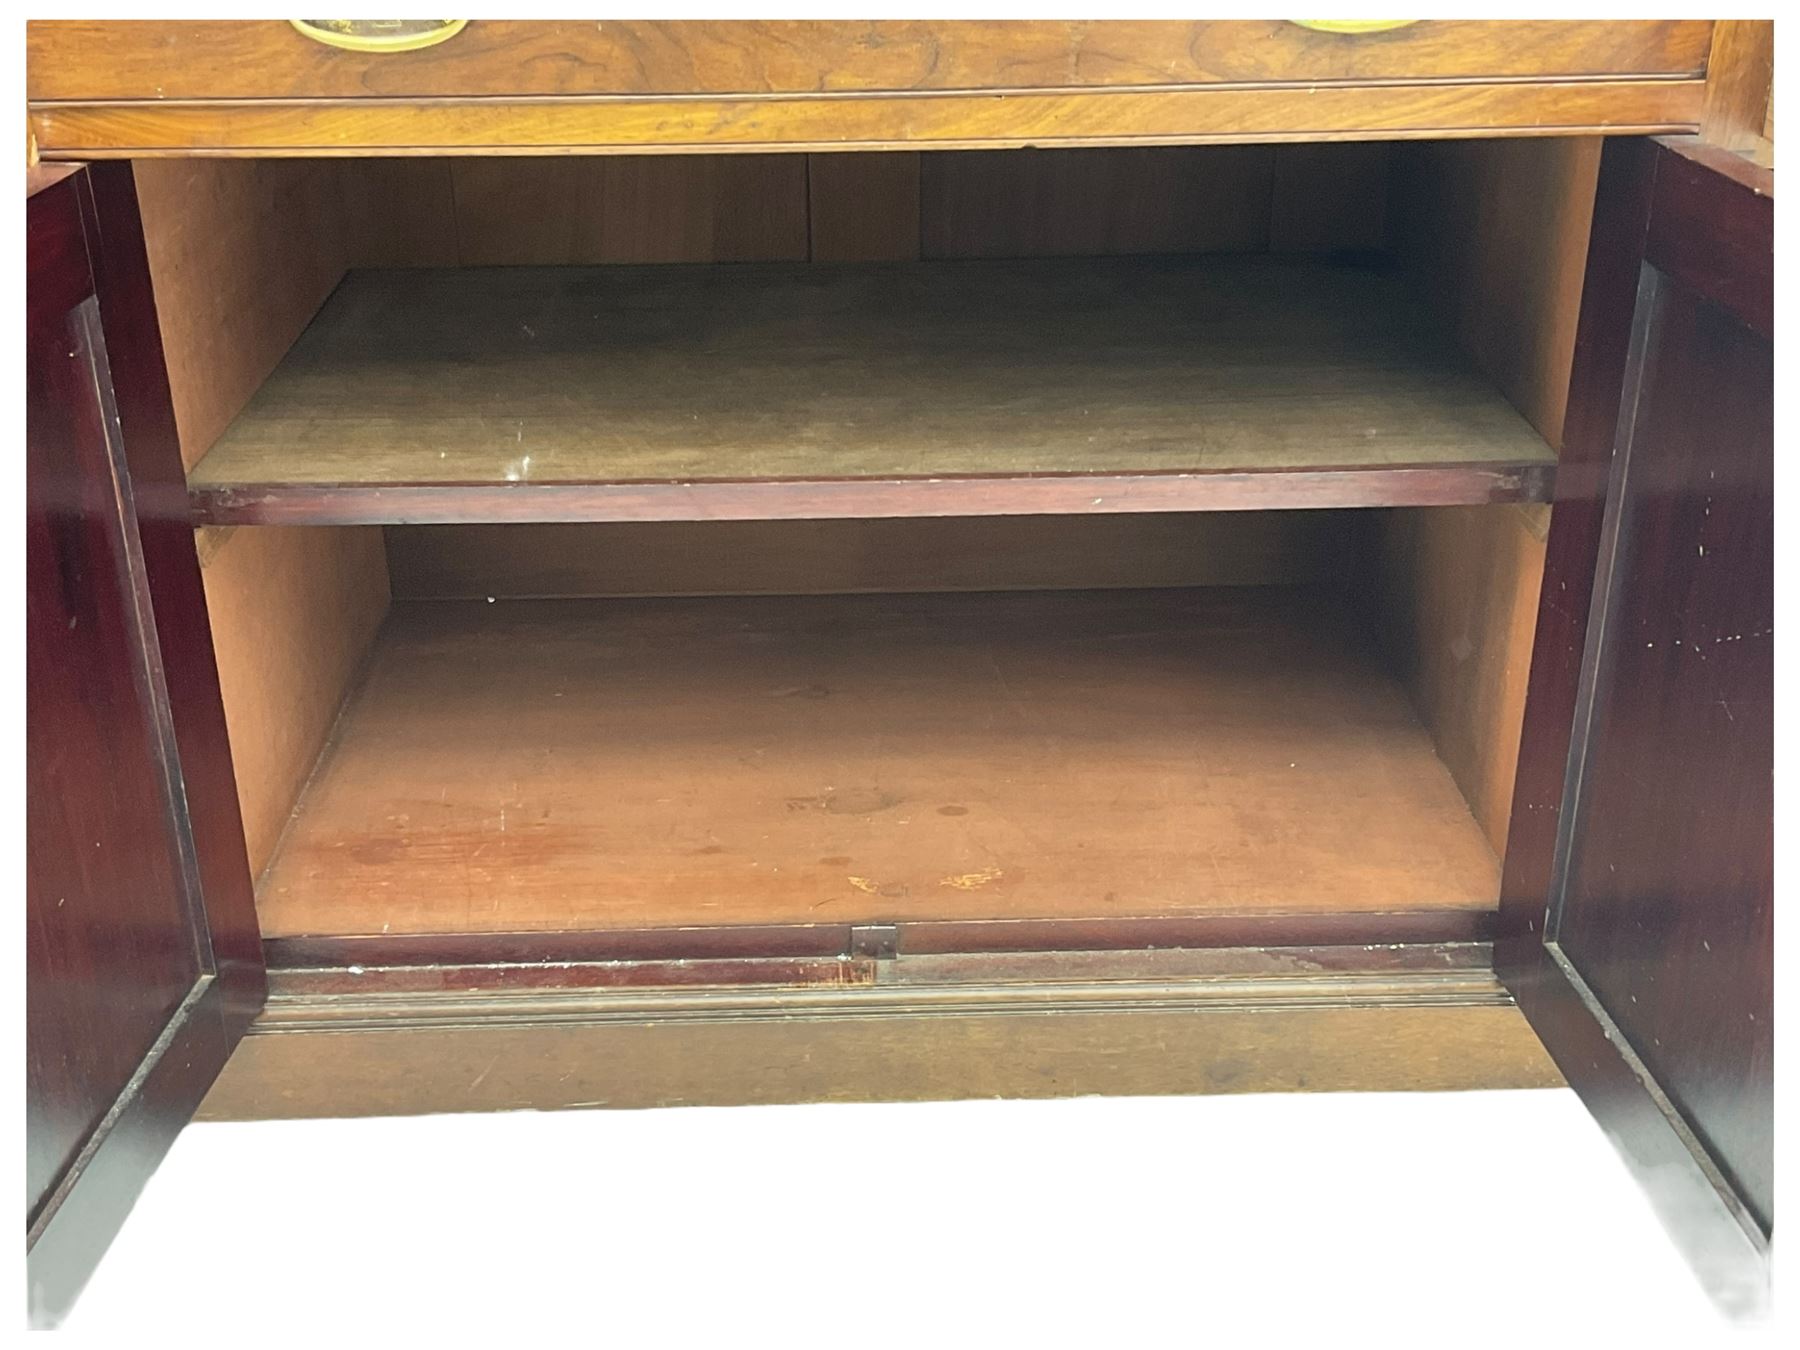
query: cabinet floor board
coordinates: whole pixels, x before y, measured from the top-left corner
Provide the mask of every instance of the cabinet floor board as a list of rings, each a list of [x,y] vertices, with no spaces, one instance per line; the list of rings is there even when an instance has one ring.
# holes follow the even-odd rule
[[[1492,908],[1497,862],[1401,689],[1383,670],[1348,606],[1325,594],[1282,588],[478,602],[400,602],[259,890],[264,935],[467,932],[595,928]]]
[[[1380,269],[1298,257],[1168,257],[891,264],[419,269],[354,271],[190,478],[198,518],[216,523],[807,517],[1462,503],[1543,498],[1549,490],[1553,452],[1495,388],[1476,374],[1401,279]]]

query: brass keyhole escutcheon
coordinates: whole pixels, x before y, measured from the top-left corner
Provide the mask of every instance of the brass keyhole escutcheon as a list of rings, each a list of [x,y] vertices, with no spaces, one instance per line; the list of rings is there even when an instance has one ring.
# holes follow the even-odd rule
[[[469,20],[362,20],[292,19],[289,23],[304,36],[326,45],[342,49],[374,54],[408,52],[433,46],[452,38],[465,27]]]
[[[1310,30],[1343,35],[1354,35],[1389,31],[1409,26],[1419,21],[1413,20],[1387,21],[1313,21],[1291,20],[1289,22]]]

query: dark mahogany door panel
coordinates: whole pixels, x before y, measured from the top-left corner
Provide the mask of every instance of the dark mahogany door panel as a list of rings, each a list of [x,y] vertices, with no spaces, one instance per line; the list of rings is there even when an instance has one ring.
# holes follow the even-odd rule
[[[1722,1165],[1762,1227],[1772,1222],[1772,1025],[1772,631],[1772,347],[1716,306],[1652,273],[1638,370],[1643,384],[1625,453],[1609,601],[1587,730],[1587,756],[1555,941],[1628,1034],[1644,1063]]]
[[[94,261],[98,215],[85,173],[54,183],[28,200],[27,449],[27,953],[28,957],[27,1228],[33,1318],[52,1322],[74,1297],[157,1160],[217,1072],[260,988],[260,975],[241,960],[243,914],[228,883],[208,890],[202,875],[231,879],[230,858],[201,861],[151,600],[153,585],[126,438],[156,391],[133,388],[129,418],[108,357],[108,337],[130,334],[129,324],[103,325],[103,306],[116,296],[123,309],[132,292],[108,285]],[[132,261],[118,230],[108,241],[110,276],[121,279]],[[161,359],[137,351],[127,367],[161,376]]]
[[[1674,145],[1623,141],[1607,148],[1575,388],[1578,398],[1611,403],[1612,415],[1588,407],[1567,450],[1584,468],[1590,493],[1558,517],[1561,574],[1548,573],[1526,753],[1515,811],[1533,823],[1508,858],[1501,971],[1559,1064],[1635,1164],[1712,1291],[1734,1310],[1761,1306],[1773,1215],[1773,512],[1772,185],[1739,160]],[[1593,580],[1576,603],[1555,600],[1585,560]],[[1628,305],[1630,344],[1620,350],[1597,335],[1620,322]],[[1559,721],[1569,735],[1566,762],[1542,727]]]
[[[97,308],[91,296],[70,310],[31,313],[28,329],[29,482],[27,533],[28,791],[28,949],[31,968],[56,974],[33,984],[29,1008],[28,1202],[46,1196],[202,973],[191,929],[183,864],[175,836],[134,593],[134,568],[115,501],[112,446],[98,393],[108,382],[98,341]]]

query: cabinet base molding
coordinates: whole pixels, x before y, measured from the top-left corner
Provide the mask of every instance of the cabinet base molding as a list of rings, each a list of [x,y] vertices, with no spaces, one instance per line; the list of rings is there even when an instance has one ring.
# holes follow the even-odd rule
[[[342,993],[343,981],[304,971],[278,973],[272,999],[205,1102],[200,1119],[224,1120],[421,1114],[456,1111],[1191,1094],[1223,1092],[1444,1090],[1557,1086],[1562,1079],[1484,961],[1484,944],[1418,948],[1406,961],[1378,948],[1362,966],[1322,954],[1255,949],[1197,954],[1056,954],[1035,972],[1012,961],[989,969],[942,970],[937,957],[878,961],[872,983],[821,986],[420,990],[396,969],[364,971],[368,992]],[[1136,973],[1126,965],[1131,955],[1149,958]]]

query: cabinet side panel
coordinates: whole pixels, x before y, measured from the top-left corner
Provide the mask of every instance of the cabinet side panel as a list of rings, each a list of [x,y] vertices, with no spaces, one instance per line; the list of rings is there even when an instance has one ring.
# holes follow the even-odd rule
[[[379,527],[256,527],[231,530],[208,560],[204,574],[235,761],[252,875],[262,872],[361,669],[388,606],[387,566]]]
[[[1385,637],[1398,673],[1497,856],[1505,850],[1544,554],[1543,514],[1514,506],[1421,509],[1388,513],[1380,531]]]
[[[335,165],[317,161],[214,161],[193,159],[146,161],[134,167],[141,214],[184,466],[192,468],[241,410],[342,277],[345,266],[344,234],[336,192]]]
[[[1592,138],[1523,143],[1504,141],[1422,144],[1394,148],[1391,233],[1399,261],[1439,308],[1470,355],[1552,447],[1560,451],[1601,142]],[[1547,507],[1527,506],[1392,513],[1383,529],[1385,629],[1417,707],[1498,854],[1505,852],[1548,529]]]
[[[212,633],[193,552],[178,430],[133,167],[122,163],[91,167],[85,175],[89,242],[106,349],[116,395],[119,432],[142,554],[146,590],[180,766],[184,802],[226,1018],[247,1020],[264,998],[263,960],[245,859],[231,754],[223,717]]]
[[[1424,143],[1396,147],[1392,182],[1393,238],[1398,257],[1424,293],[1437,303],[1468,353],[1551,445],[1560,447],[1601,146],[1599,138],[1571,138],[1532,142],[1494,141]]]
[[[337,165],[320,162],[161,160],[133,166],[183,465],[192,468],[247,403],[345,274],[348,229]],[[262,868],[378,626],[388,593],[385,558],[376,530],[328,529],[304,531],[202,531],[197,540],[251,873]]]

